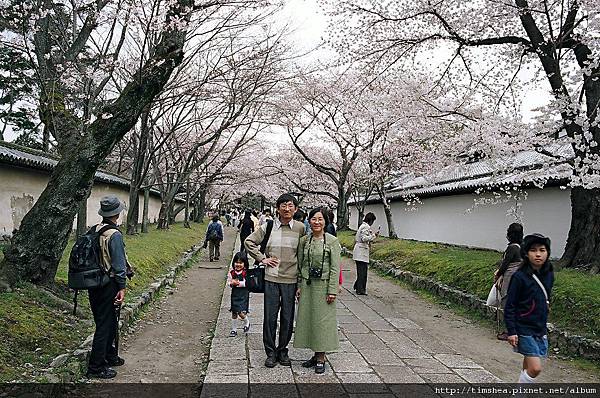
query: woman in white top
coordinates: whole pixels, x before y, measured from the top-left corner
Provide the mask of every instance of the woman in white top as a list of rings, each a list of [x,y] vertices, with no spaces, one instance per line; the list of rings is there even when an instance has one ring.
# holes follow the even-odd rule
[[[365,215],[362,223],[357,231],[355,239],[355,245],[353,251],[353,260],[355,261],[357,269],[357,278],[353,287],[357,295],[366,295],[367,272],[369,261],[369,252],[371,243],[376,239],[380,232],[373,232],[371,227],[376,219],[376,217],[371,211]]]

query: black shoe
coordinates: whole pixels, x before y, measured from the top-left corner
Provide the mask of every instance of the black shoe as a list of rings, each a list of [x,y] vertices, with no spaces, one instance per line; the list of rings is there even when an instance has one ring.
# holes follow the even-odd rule
[[[108,364],[110,367],[114,367],[121,366],[125,364],[125,360],[122,358],[117,356],[116,358],[112,358],[107,360]]]
[[[281,365],[285,366],[289,366],[291,365],[291,361],[287,353],[283,353],[278,356],[278,361]]]
[[[89,371],[85,374],[87,378],[106,379],[110,379],[114,378],[117,374],[117,373],[114,369],[110,368],[107,368],[99,372],[93,372]]]
[[[308,360],[303,362],[301,365],[302,367],[309,368],[314,367],[317,363],[316,357],[313,356],[313,357]]]
[[[323,362],[316,362],[315,369],[315,373],[318,374],[323,374],[325,371],[325,363]]]
[[[265,361],[265,366],[269,368],[271,368],[275,367],[277,362],[275,357],[273,356],[268,356],[266,360]]]
[[[367,293],[363,291],[364,292],[358,292],[355,294],[360,295],[365,295],[366,297]]]

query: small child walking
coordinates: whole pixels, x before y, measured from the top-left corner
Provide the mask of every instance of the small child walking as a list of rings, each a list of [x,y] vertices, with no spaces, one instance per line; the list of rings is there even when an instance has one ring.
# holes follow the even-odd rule
[[[554,281],[553,267],[549,260],[550,252],[550,239],[540,234],[532,234],[524,238],[522,248],[522,256],[523,260],[519,268],[512,276],[508,290],[504,316],[508,335],[508,341],[516,352],[524,356],[522,370],[518,379],[518,383],[533,383],[542,370],[542,359],[547,357],[548,348],[547,331],[547,322],[549,311],[549,300]]]
[[[250,328],[250,322],[248,314],[249,300],[249,291],[245,284],[246,284],[246,272],[249,266],[247,255],[243,252],[238,252],[233,256],[232,269],[228,274],[227,285],[231,287],[231,305],[230,310],[232,314],[230,337],[234,337],[237,336],[236,320],[239,318],[243,323],[243,330],[246,334]]]

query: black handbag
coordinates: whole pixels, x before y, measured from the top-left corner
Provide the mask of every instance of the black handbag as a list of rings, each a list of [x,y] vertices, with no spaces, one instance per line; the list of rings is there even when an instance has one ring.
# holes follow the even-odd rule
[[[246,275],[246,286],[250,292],[255,293],[264,293],[265,285],[265,266],[255,261],[255,267],[248,269]],[[266,232],[260,245],[260,252],[265,253],[267,244],[271,234],[273,226],[273,221],[268,219],[267,224]]]
[[[265,285],[265,267],[261,265],[256,267],[248,269],[246,273],[246,286],[250,292],[255,293],[264,293]]]

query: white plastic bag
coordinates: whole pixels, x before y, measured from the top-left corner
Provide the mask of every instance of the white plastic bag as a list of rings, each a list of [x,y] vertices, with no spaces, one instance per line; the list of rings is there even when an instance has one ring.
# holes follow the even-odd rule
[[[490,306],[497,307],[500,305],[500,293],[495,283],[494,282],[491,289],[486,301],[486,305]]]

